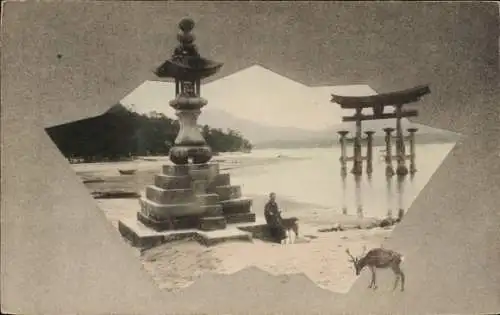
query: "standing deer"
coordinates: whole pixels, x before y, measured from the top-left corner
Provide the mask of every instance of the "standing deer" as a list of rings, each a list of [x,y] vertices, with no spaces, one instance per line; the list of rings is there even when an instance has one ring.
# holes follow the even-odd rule
[[[293,231],[295,235],[294,241],[296,240],[299,235],[299,233],[298,218],[294,217],[290,217],[292,218],[282,218],[281,220],[281,224],[284,229],[285,229],[287,239],[282,240],[282,243],[292,243],[292,237],[291,232]]]
[[[366,250],[364,246],[363,254],[357,258],[353,257],[347,248],[346,252],[350,257],[349,261],[354,264],[356,275],[359,275],[365,266],[369,267],[372,273],[372,277],[369,288],[377,289],[376,280],[376,268],[382,269],[391,268],[393,271],[396,277],[393,290],[397,289],[400,277],[401,279],[401,291],[404,291],[405,280],[405,276],[399,265],[404,261],[403,255],[392,250],[381,248],[376,248],[372,249],[365,254]]]

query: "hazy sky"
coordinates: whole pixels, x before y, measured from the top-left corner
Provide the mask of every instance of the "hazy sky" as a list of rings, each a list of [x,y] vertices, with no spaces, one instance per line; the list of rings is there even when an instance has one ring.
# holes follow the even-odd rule
[[[377,93],[367,85],[329,86],[309,87],[273,72],[259,65],[254,65],[250,67],[202,86],[201,96],[208,100],[208,104],[203,110],[217,109],[225,111],[236,117],[258,122],[266,125],[278,127],[293,127],[311,130],[322,130],[341,122],[341,116],[352,113],[352,111],[342,111],[338,105],[330,102],[332,93],[343,95],[372,95]],[[136,112],[144,113],[155,111],[163,113],[170,117],[174,117],[174,111],[167,103],[175,97],[174,85],[170,82],[146,81],[122,100],[122,104],[126,106],[134,105]],[[370,113],[371,109],[364,112]]]

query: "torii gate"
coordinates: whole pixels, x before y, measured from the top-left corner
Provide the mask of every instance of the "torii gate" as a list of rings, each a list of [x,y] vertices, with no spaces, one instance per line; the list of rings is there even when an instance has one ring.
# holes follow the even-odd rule
[[[396,174],[403,176],[409,173],[405,163],[406,156],[403,133],[401,125],[401,118],[406,117],[414,117],[418,116],[418,110],[403,110],[403,106],[407,104],[419,101],[425,95],[430,93],[430,89],[428,85],[423,85],[404,90],[368,96],[343,96],[332,94],[331,101],[340,105],[342,109],[355,109],[356,113],[352,116],[343,116],[343,122],[356,121],[356,132],[354,140],[354,156],[351,158],[346,158],[344,154],[340,159],[344,164],[346,160],[353,160],[353,167],[351,172],[355,175],[361,175],[363,158],[361,150],[361,144],[362,132],[361,125],[362,121],[366,120],[387,119],[396,118],[396,149],[397,165]],[[390,133],[395,129],[391,128],[385,128],[386,136],[386,143],[388,143],[388,149],[386,153],[386,161],[388,169],[393,175],[392,164],[392,155],[390,148]],[[367,132],[369,145],[367,156],[369,173],[371,170],[372,148],[371,143],[373,132]],[[373,114],[368,116],[361,113],[364,108],[373,108]],[[395,112],[391,113],[384,113],[385,106],[395,106]],[[412,138],[417,129],[415,128],[408,128]],[[340,131],[341,143],[347,132]],[[413,167],[412,172],[415,171],[414,166],[414,151],[411,157]],[[343,153],[346,151],[342,148]],[[412,152],[414,148],[412,144]]]

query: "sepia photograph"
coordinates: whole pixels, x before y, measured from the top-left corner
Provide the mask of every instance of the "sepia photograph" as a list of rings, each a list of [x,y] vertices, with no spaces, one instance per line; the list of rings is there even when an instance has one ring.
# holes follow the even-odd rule
[[[296,2],[138,1],[80,2],[8,1],[2,5],[2,52],[1,313],[22,314],[281,314],[285,313],[416,314],[452,314],[493,313],[500,311],[500,215],[497,204],[500,196],[499,90],[500,66],[500,6],[495,2]]]

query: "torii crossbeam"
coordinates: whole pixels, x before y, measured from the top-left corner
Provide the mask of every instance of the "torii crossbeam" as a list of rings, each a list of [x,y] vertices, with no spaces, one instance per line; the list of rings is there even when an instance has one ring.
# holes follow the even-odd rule
[[[417,102],[424,96],[430,93],[430,89],[428,85],[419,86],[404,90],[367,96],[343,96],[332,94],[331,102],[334,102],[340,105],[342,109],[354,109],[373,108],[373,115],[362,115],[360,120],[388,119],[393,118],[398,118],[395,113],[383,113],[383,108],[386,106],[402,106],[406,104]],[[402,111],[400,117],[414,117],[418,115],[418,111],[414,110],[410,110],[408,111]],[[355,116],[344,116],[342,121],[354,121],[356,120]]]
[[[397,135],[396,146],[398,165],[396,172],[399,175],[405,175],[409,172],[405,164],[405,151],[403,134],[401,126],[401,118],[406,117],[414,117],[418,116],[418,110],[403,110],[402,107],[407,104],[417,102],[424,96],[431,92],[428,85],[422,85],[411,88],[393,92],[367,96],[344,96],[332,94],[331,102],[339,104],[342,109],[355,109],[356,113],[352,116],[343,116],[343,122],[356,121],[356,134],[354,140],[354,152],[352,173],[358,175],[362,175],[362,162],[363,158],[361,152],[361,122],[365,120],[386,119],[396,118],[396,131]],[[396,110],[392,113],[384,113],[385,106],[394,106]],[[373,108],[373,115],[367,115],[361,113],[364,108]]]

